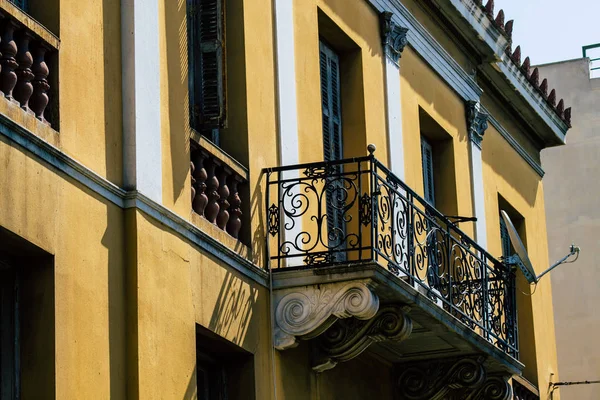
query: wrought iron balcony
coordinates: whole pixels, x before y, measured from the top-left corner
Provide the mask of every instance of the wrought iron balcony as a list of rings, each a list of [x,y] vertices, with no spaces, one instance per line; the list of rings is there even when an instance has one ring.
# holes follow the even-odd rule
[[[479,246],[454,223],[430,205],[390,171],[372,155],[366,157],[273,168],[266,170],[267,180],[266,207],[269,234],[273,237],[267,247],[273,273],[295,269],[316,269],[337,266],[336,270],[372,263],[391,272],[400,280],[426,294],[432,301],[507,354],[518,358],[514,272]]]

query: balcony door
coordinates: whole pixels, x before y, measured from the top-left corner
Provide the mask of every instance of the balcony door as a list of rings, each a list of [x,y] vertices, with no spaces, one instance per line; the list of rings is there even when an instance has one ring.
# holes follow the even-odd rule
[[[339,67],[340,63],[338,54],[324,43],[320,41],[320,66],[323,144],[325,161],[334,161],[343,159],[342,148],[341,97]],[[325,233],[325,226],[320,227],[322,234],[327,236],[324,241],[332,252],[335,261],[343,261],[342,253],[337,254],[335,250],[343,250],[345,243],[345,230],[344,221],[345,205],[344,186],[341,178],[335,175],[342,173],[342,166],[334,166],[329,170],[333,173],[326,179],[326,223],[327,232]]]

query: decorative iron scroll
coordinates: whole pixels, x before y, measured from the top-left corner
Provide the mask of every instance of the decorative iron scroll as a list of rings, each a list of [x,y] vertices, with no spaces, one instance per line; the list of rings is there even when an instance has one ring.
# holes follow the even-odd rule
[[[353,159],[276,168],[268,170],[268,191],[266,203],[269,232],[275,237],[277,245],[269,247],[269,256],[273,270],[286,267],[305,268],[320,268],[368,262],[376,263],[412,285],[423,289],[431,299],[466,325],[505,352],[514,357],[518,356],[517,341],[515,278],[513,270],[490,255],[452,222],[431,206],[372,156]],[[287,171],[297,171],[295,177],[285,179]],[[341,224],[327,223],[334,215]]]

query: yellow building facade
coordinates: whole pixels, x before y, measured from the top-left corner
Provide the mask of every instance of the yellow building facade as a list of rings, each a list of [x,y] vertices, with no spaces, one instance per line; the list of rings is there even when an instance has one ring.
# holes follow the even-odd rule
[[[562,144],[570,124],[570,112],[511,43],[512,20],[505,23],[503,12],[471,0],[341,0],[15,1],[1,0],[0,68],[0,265],[1,399],[442,399],[547,399],[549,382],[558,378],[550,279],[540,281],[534,292],[514,263],[505,260],[513,252],[502,233],[500,209],[509,213],[539,274],[549,265],[540,150]]]

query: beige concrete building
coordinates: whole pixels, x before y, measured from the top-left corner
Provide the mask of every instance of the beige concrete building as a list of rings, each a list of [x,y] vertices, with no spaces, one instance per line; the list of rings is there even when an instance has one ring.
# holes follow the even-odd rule
[[[556,88],[564,97],[565,101],[573,106],[573,126],[569,133],[567,146],[544,149],[542,153],[542,163],[545,170],[545,193],[550,259],[560,259],[573,241],[583,249],[576,264],[562,266],[551,273],[558,351],[559,369],[562,381],[580,381],[600,379],[600,349],[598,345],[600,330],[600,315],[597,308],[600,303],[600,256],[597,251],[600,232],[600,214],[598,197],[600,192],[600,181],[598,177],[600,170],[600,78],[591,78],[590,61],[587,57],[540,66],[540,75],[555,83]],[[582,400],[599,398],[600,384],[561,386],[562,398]]]

